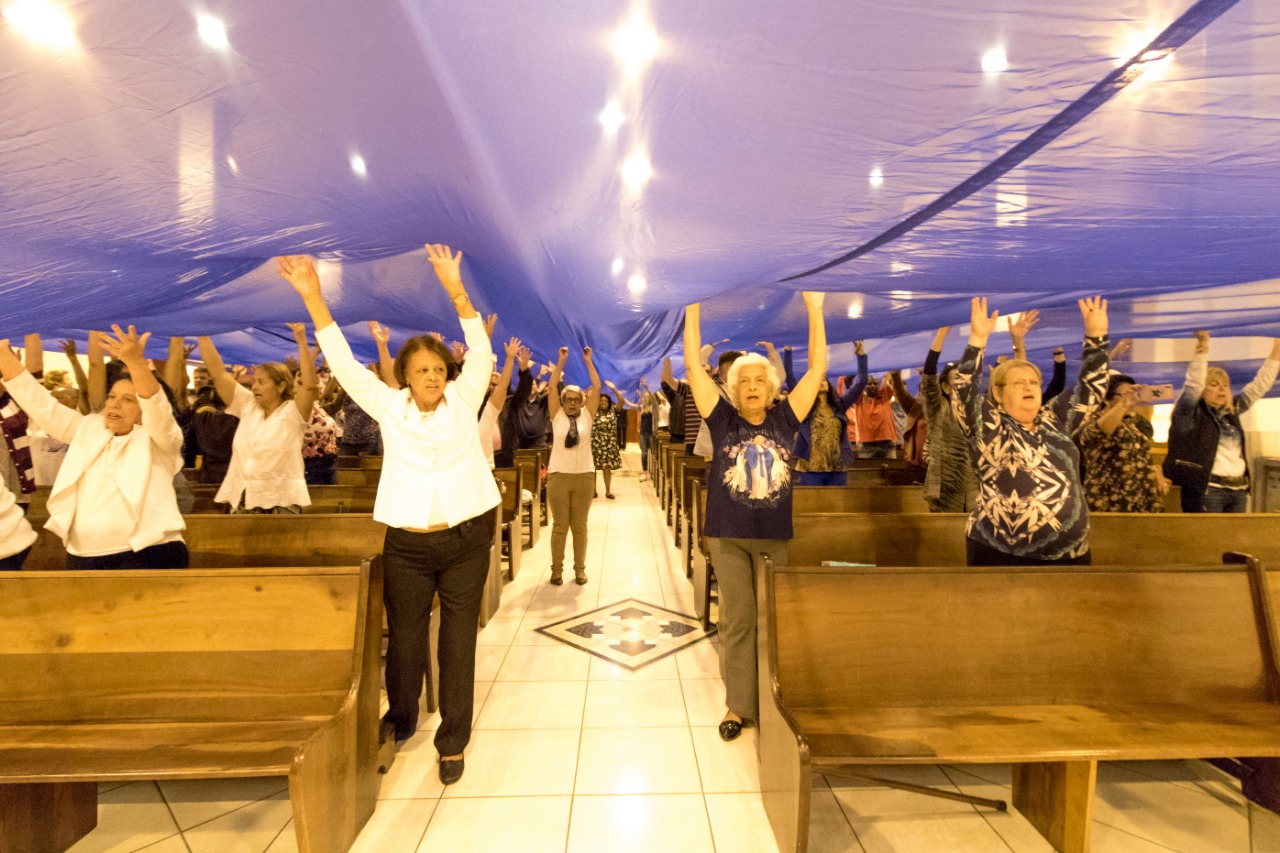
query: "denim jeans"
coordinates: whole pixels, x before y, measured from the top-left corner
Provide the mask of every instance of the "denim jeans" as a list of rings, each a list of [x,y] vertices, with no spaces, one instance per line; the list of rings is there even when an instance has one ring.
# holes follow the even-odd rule
[[[1247,511],[1248,499],[1248,489],[1225,489],[1210,485],[1202,498],[1202,511],[1210,513],[1243,513]]]

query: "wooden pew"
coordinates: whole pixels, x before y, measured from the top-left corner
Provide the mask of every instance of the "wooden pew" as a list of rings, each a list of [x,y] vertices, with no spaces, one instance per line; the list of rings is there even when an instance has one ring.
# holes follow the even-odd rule
[[[693,553],[698,546],[699,535],[695,523],[697,515],[694,509],[694,503],[697,499],[697,491],[699,487],[706,488],[707,462],[700,459],[696,462],[686,463],[683,469],[680,492],[679,513],[680,518],[678,542],[682,556],[682,561],[687,577],[692,577],[693,567]]]
[[[500,519],[502,550],[506,552],[511,581],[515,579],[519,572],[524,539],[523,534],[522,488],[523,470],[518,468],[495,468],[494,474],[502,491],[502,502]]]
[[[662,430],[655,432],[650,448],[649,468],[650,480],[656,495],[661,496],[662,486],[662,470],[661,461],[663,457],[663,448],[670,444],[670,436],[668,431]]]
[[[0,696],[0,849],[10,853],[59,853],[96,826],[97,782],[288,775],[297,846],[302,853],[346,852],[376,807],[379,757],[380,626],[382,621],[381,556],[357,566],[167,571],[6,573],[0,579],[0,666],[6,685]]]
[[[1059,851],[1088,851],[1098,760],[1168,760],[1246,754],[1275,775],[1280,753],[1280,684],[1270,597],[1280,580],[1264,578],[1260,565],[1055,567],[1051,568],[826,568],[761,560],[758,588],[761,711],[759,749],[763,801],[781,851],[806,851],[811,773],[866,779],[864,765],[1011,762],[1014,805]]]
[[[380,480],[381,468],[338,468],[337,473],[338,485],[347,486],[369,486],[376,487]]]
[[[549,460],[549,450],[536,448],[516,450],[514,456],[515,465],[523,470],[522,477],[524,488],[530,492],[533,497],[529,517],[526,525],[530,538],[530,547],[536,546],[540,535],[540,528],[548,524],[548,516],[545,490],[543,486],[543,473]]]
[[[704,481],[708,461],[702,457],[694,455],[675,456],[672,485],[672,525],[675,544],[678,548],[682,547],[682,534],[687,525],[687,496],[689,489],[689,481],[701,473]]]
[[[380,455],[365,455],[361,456],[338,456],[336,462],[337,469],[355,469],[378,470],[382,468],[384,456]]]

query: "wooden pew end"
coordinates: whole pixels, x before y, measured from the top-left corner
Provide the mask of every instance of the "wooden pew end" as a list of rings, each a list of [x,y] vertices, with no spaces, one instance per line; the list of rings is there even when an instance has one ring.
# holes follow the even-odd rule
[[[1013,764],[1013,800],[1016,809],[1061,853],[1086,853],[1090,848],[1090,836],[1092,821],[1092,807],[1096,786],[1097,762],[1093,760]]]

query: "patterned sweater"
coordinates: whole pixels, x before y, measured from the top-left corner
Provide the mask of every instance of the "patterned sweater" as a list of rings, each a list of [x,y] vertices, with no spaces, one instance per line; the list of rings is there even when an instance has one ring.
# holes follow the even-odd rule
[[[937,368],[938,352],[930,351],[920,377],[920,393],[928,429],[924,449],[924,454],[927,467],[924,486],[924,498],[933,512],[964,512],[970,495],[977,492],[978,487],[969,453],[967,436],[941,389]]]
[[[953,377],[953,412],[969,440],[969,451],[979,482],[978,504],[967,524],[968,537],[994,550],[1043,562],[1075,558],[1088,552],[1089,513],[1079,474],[1079,455],[1073,438],[1102,403],[1108,378],[1108,342],[1105,336],[1085,339],[1080,377],[1074,389],[1041,408],[1030,431],[981,393],[977,379],[982,375],[983,350],[969,345]]]

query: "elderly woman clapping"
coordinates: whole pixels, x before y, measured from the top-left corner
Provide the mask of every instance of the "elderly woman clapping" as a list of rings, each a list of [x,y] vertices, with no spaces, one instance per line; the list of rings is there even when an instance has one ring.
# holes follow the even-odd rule
[[[110,355],[121,360],[129,373],[113,382],[101,413],[84,415],[59,403],[23,366],[5,341],[0,341],[0,372],[12,396],[36,423],[50,435],[70,445],[49,495],[47,528],[61,537],[68,551],[67,569],[185,568],[189,558],[181,533],[185,526],[178,508],[172,480],[182,467],[182,435],[171,406],[146,361],[144,349],[149,333],[139,336],[132,325],[127,332],[114,325],[114,334],[101,337]]]
[[[781,564],[786,562],[788,540],[792,538],[792,479],[788,464],[797,429],[809,414],[825,378],[827,356],[822,293],[803,293],[809,324],[809,368],[786,399],[774,405],[782,382],[777,370],[765,357],[751,353],[733,361],[726,382],[727,403],[701,362],[700,304],[687,307],[684,343],[686,374],[698,411],[708,426],[714,447],[708,475],[707,511],[704,529],[720,590],[721,672],[726,684],[727,714],[719,727],[721,738],[729,741],[740,735],[744,720],[754,718],[758,711],[754,555],[763,550]]]
[[[1108,381],[1107,303],[1099,298],[1079,300],[1085,335],[1080,378],[1071,393],[1057,396],[1049,406],[1042,406],[1040,370],[1032,363],[1016,358],[1002,363],[991,374],[991,397],[984,396],[979,388],[985,345],[998,320],[998,311],[988,315],[986,298],[973,298],[971,310],[971,331],[967,348],[953,376],[952,408],[968,439],[970,454],[980,484],[977,505],[967,524],[967,553],[969,565],[1089,564],[1089,513],[1079,474],[1079,453],[1073,440],[1087,418],[1101,406]]]

